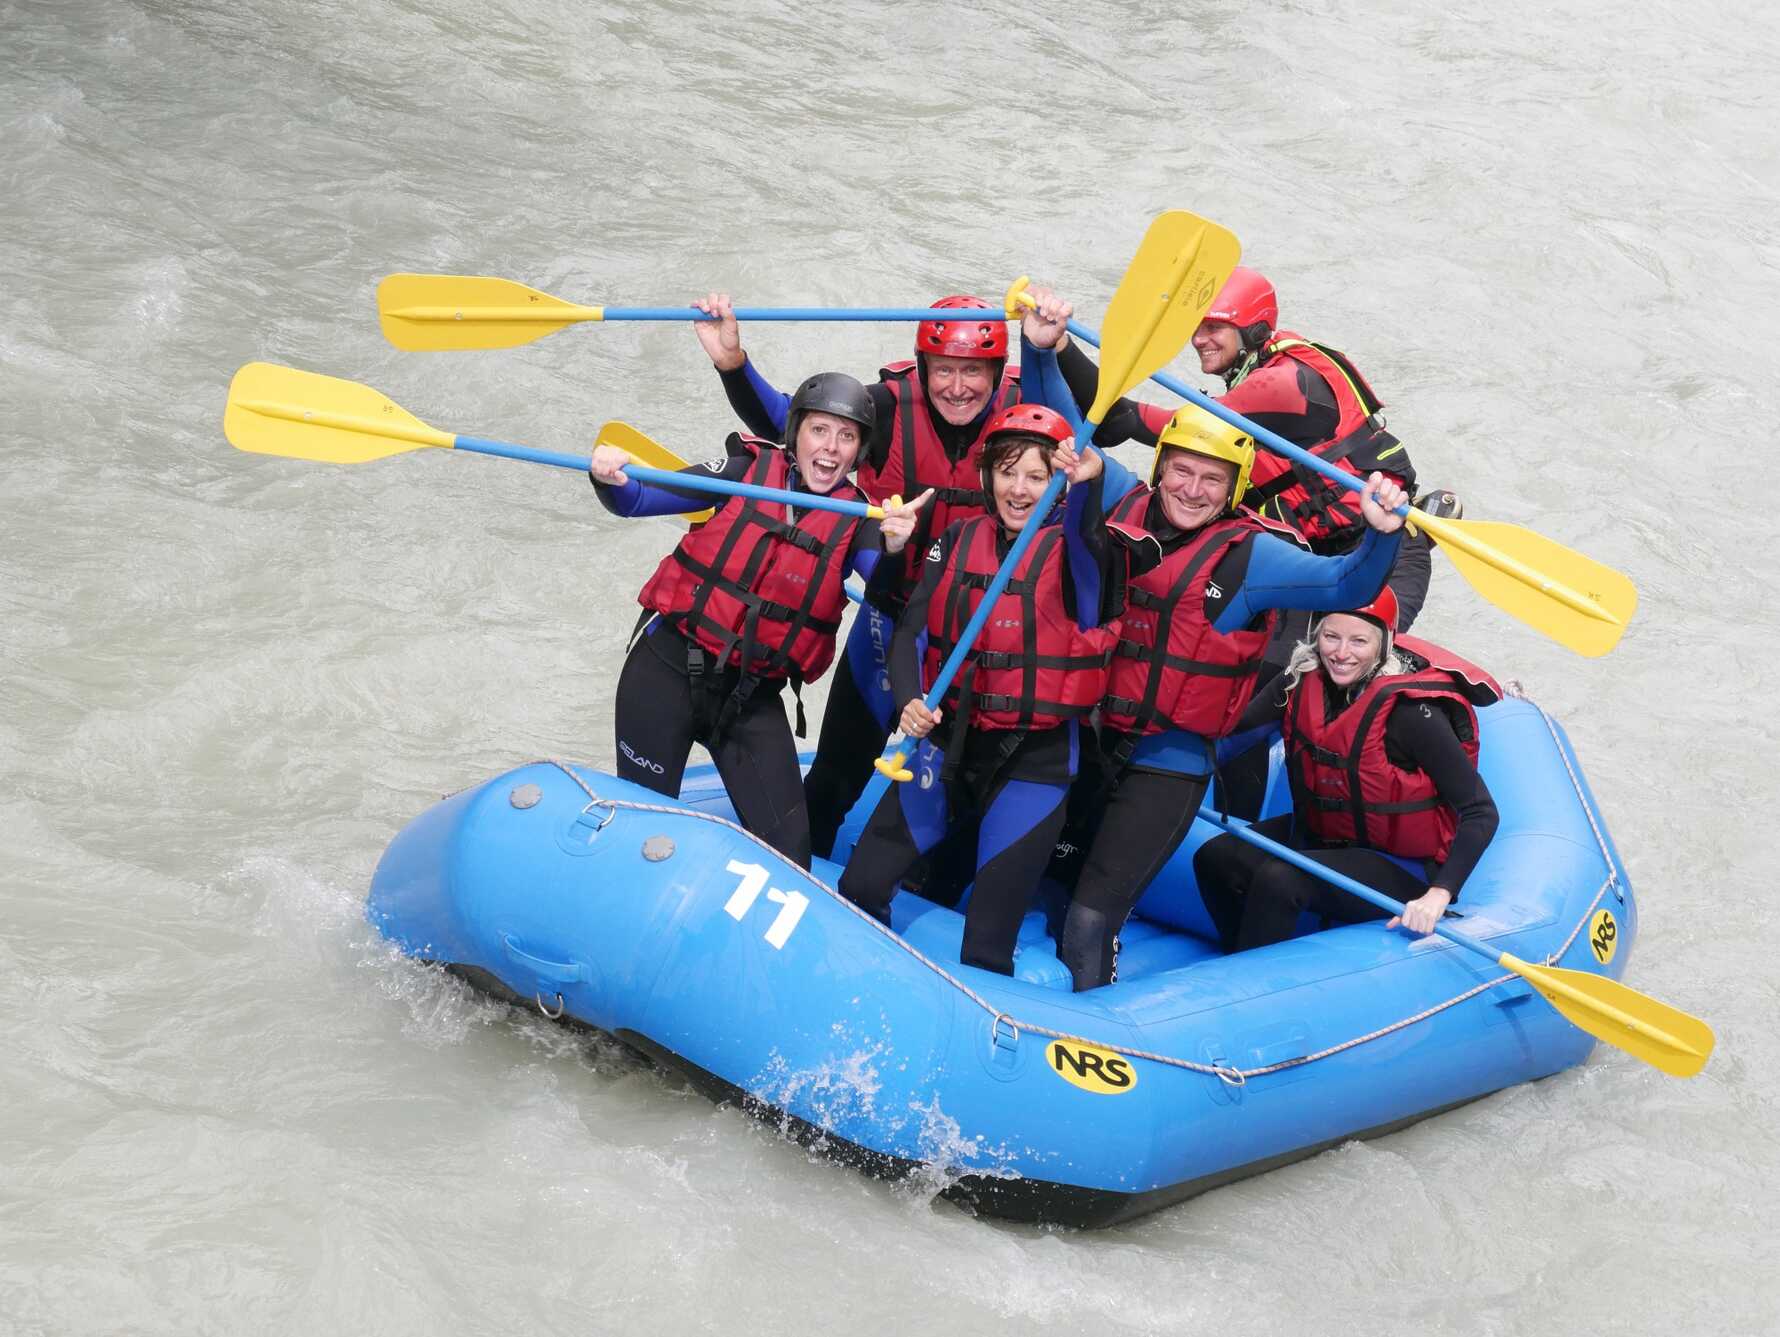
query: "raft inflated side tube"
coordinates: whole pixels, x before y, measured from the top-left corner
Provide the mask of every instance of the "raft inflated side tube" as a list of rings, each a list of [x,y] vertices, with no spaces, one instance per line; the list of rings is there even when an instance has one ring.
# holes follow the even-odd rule
[[[1187,853],[1166,868],[1125,930],[1118,985],[1076,995],[1037,914],[1023,928],[1012,979],[957,964],[963,917],[906,893],[894,901],[892,934],[832,891],[839,871],[822,859],[810,875],[736,827],[707,771],[689,774],[681,804],[589,769],[536,762],[436,806],[396,837],[374,877],[367,917],[407,954],[447,965],[496,993],[608,1032],[726,1098],[875,1173],[894,1176],[933,1163],[957,1176],[945,1193],[1005,1218],[1096,1226],[1118,1221],[1356,1136],[1372,1135],[1584,1060],[1595,1042],[1547,1007],[1527,984],[1445,941],[1355,924],[1228,957],[1168,924],[1202,919]],[[1481,710],[1482,768],[1502,811],[1501,828],[1461,896],[1465,933],[1522,957],[1619,976],[1636,933],[1635,905],[1561,731],[1529,703],[1511,700]]]

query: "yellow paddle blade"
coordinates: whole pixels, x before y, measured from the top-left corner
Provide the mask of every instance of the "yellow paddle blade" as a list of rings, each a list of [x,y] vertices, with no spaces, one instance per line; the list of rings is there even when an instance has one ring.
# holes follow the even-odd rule
[[[603,424],[596,438],[596,445],[611,445],[630,453],[640,464],[665,470],[679,470],[688,466],[686,461],[635,427],[623,422],[614,420]]]
[[[1652,998],[1613,979],[1583,971],[1534,965],[1505,953],[1498,959],[1501,965],[1524,978],[1567,1019],[1580,1028],[1671,1075],[1688,1077],[1700,1072],[1712,1051],[1716,1040],[1709,1026],[1699,1019]]]
[[[1477,592],[1516,618],[1581,655],[1596,658],[1616,646],[1637,606],[1637,590],[1624,574],[1526,528],[1511,523],[1444,519],[1411,511],[1411,523],[1429,533]]]
[[[413,351],[493,349],[520,346],[580,322],[602,320],[604,308],[570,303],[519,283],[495,277],[411,274],[387,276],[378,286],[378,305],[382,332],[396,348]]]
[[[614,420],[603,424],[596,438],[595,445],[611,445],[623,450],[643,465],[670,471],[677,471],[686,467],[687,462],[636,428],[623,422]],[[714,508],[707,509],[678,517],[695,525],[710,519],[714,512]]]
[[[1086,420],[1097,425],[1119,398],[1173,359],[1187,342],[1240,257],[1240,242],[1226,229],[1189,212],[1167,211],[1152,222],[1108,307],[1102,327],[1102,361],[1096,398]]]
[[[452,447],[456,437],[429,426],[375,390],[355,382],[257,361],[243,366],[231,381],[223,428],[228,441],[240,450],[339,464],[363,463],[424,447]]]

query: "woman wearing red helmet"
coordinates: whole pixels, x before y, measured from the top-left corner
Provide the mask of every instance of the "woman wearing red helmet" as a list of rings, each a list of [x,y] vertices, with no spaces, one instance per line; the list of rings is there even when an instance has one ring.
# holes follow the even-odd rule
[[[885,922],[900,880],[921,855],[934,848],[952,823],[980,814],[974,891],[968,906],[961,955],[963,963],[1011,975],[1017,932],[1063,823],[1065,799],[1080,758],[1081,723],[1100,700],[1118,625],[1112,619],[1112,544],[1126,532],[1099,523],[1098,484],[1103,465],[1095,451],[1077,455],[1067,422],[1050,408],[1019,404],[999,411],[989,423],[980,480],[993,511],[956,522],[931,544],[892,645],[889,671],[904,733],[922,741],[913,765],[917,777],[888,793],[871,816],[840,883],[841,892]],[[1017,536],[1035,523],[1044,525],[989,613],[971,653],[938,710],[930,711],[922,700]],[[1035,511],[1055,468],[1073,482],[1060,526]]]
[[[1238,728],[1245,732],[1278,726],[1283,736],[1294,811],[1257,824],[1254,830],[1405,903],[1405,913],[1386,925],[1429,934],[1454,899],[1496,832],[1498,812],[1478,769],[1477,707],[1499,699],[1502,691],[1490,675],[1438,646],[1394,633],[1399,611],[1388,586],[1372,603],[1351,612],[1326,615],[1295,649],[1286,672],[1252,702]],[[1201,846],[1194,859],[1195,878],[1227,952],[1262,946],[1291,937],[1302,912],[1351,923],[1383,916],[1375,907],[1227,833]]]
[[[895,721],[886,659],[899,613],[920,574],[921,554],[953,521],[983,513],[979,464],[991,414],[1019,400],[1019,368],[1008,365],[1009,339],[1005,315],[978,297],[953,294],[934,303],[935,318],[917,325],[912,359],[884,366],[869,389],[876,420],[858,455],[858,487],[873,502],[935,490],[922,514],[898,578],[880,578],[855,621],[825,709],[816,755],[805,781],[814,852],[827,856],[841,822],[861,793]],[[694,330],[720,374],[731,405],[751,431],[770,436],[782,428],[787,398],[767,381],[744,351],[728,293],[712,293],[695,305],[719,320],[694,323]],[[1044,292],[1039,306],[1022,319],[1022,337],[1036,348],[1054,347],[1063,338],[1072,307]]]

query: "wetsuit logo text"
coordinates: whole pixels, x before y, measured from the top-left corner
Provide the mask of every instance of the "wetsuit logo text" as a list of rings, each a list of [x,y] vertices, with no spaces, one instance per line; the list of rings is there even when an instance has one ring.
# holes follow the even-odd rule
[[[635,765],[659,775],[664,773],[664,767],[659,763],[653,761],[634,751],[627,742],[620,740],[618,745],[620,750],[627,759]]]

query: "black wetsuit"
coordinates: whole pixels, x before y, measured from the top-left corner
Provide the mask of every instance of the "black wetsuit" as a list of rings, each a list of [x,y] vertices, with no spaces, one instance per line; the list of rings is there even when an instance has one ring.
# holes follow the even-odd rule
[[[1256,825],[1255,830],[1400,901],[1414,900],[1436,883],[1456,898],[1495,833],[1500,817],[1486,784],[1460,742],[1449,714],[1433,702],[1406,700],[1393,707],[1385,728],[1385,752],[1394,764],[1425,772],[1443,801],[1455,809],[1459,820],[1446,860],[1436,868],[1428,861],[1402,860],[1367,847],[1331,845],[1315,840],[1286,813]],[[1194,874],[1225,951],[1244,950],[1292,937],[1300,913],[1307,910],[1333,921],[1356,922],[1386,917],[1386,912],[1226,832],[1206,843],[1194,856]],[[1284,679],[1278,679],[1251,702],[1233,738],[1278,725],[1285,709]],[[1331,687],[1329,695],[1331,710],[1344,695]],[[1294,807],[1302,810],[1305,799],[1294,792]],[[1404,865],[1421,863],[1417,872]]]
[[[787,678],[743,678],[739,667],[714,664],[711,655],[663,617],[647,613],[639,623],[620,676],[614,707],[616,770],[620,776],[670,797],[677,797],[692,743],[706,745],[743,826],[804,867],[809,865],[811,851],[808,820],[794,737],[780,696]],[[721,496],[632,481],[621,488],[595,483],[601,503],[612,513],[627,516],[661,515],[703,509]],[[878,565],[882,542],[878,522],[865,519],[856,528],[846,557],[847,566],[870,577]],[[720,467],[693,466],[682,472],[744,481],[753,457],[732,451]],[[794,490],[805,490],[793,469]]]
[[[895,725],[897,712],[883,681],[883,659],[908,592],[898,580],[875,581],[836,666],[819,732],[816,753],[804,782],[812,851],[826,858],[831,854],[839,827],[862,793]],[[782,432],[789,397],[769,385],[750,362],[720,375],[729,404],[752,433],[775,438]],[[856,466],[883,469],[893,441],[897,406],[893,393],[881,381],[866,386],[874,408],[874,426],[860,452]],[[950,460],[963,460],[979,437],[985,418],[999,400],[994,392],[982,415],[961,427],[947,422],[928,404],[929,419]],[[918,524],[910,546],[921,551],[933,540],[924,523]]]

